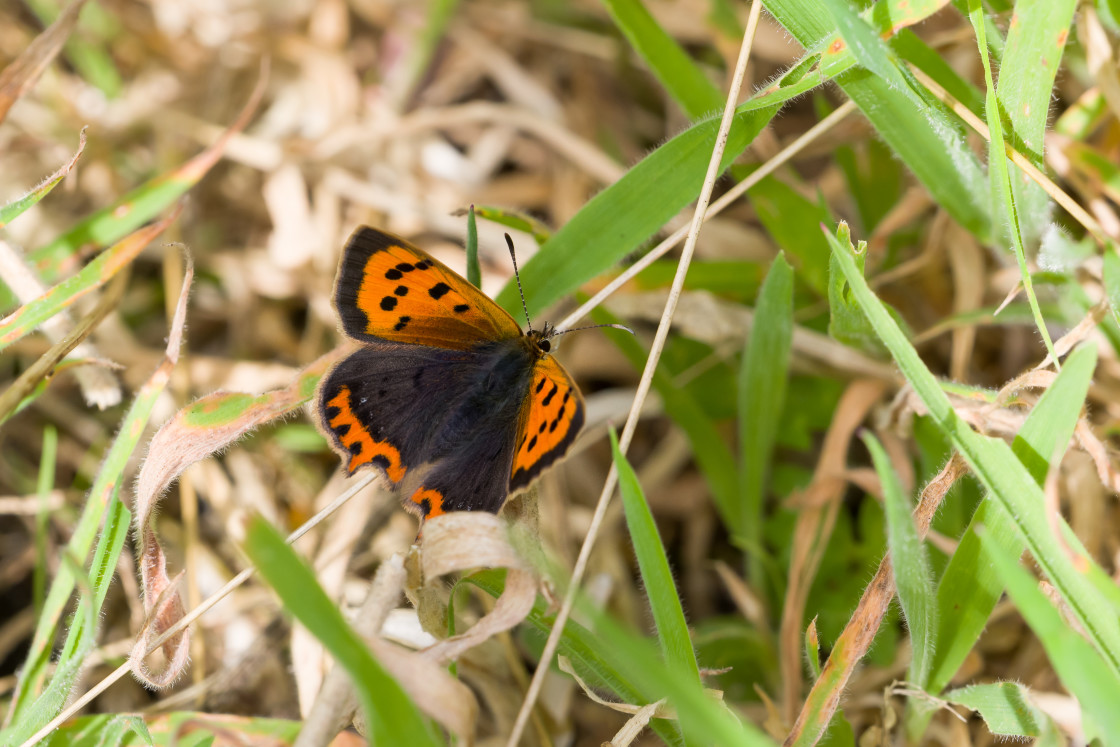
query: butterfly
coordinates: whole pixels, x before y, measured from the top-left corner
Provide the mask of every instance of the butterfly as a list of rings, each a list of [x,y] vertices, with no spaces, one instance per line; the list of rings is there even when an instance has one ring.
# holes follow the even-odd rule
[[[403,505],[422,519],[452,511],[475,510],[498,512],[509,494],[530,484],[544,469],[565,455],[585,422],[585,406],[579,390],[566,370],[550,355],[553,328],[523,331],[513,317],[469,282],[419,248],[398,237],[370,227],[360,227],[345,245],[333,295],[344,333],[363,345],[327,372],[316,394],[319,424],[349,474],[370,467],[379,468],[400,493]]]

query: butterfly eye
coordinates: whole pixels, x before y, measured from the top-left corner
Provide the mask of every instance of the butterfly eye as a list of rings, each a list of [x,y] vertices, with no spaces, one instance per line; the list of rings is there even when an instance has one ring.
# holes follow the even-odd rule
[[[541,340],[538,342],[538,346],[541,351],[546,353],[550,352],[551,344],[549,340]]]

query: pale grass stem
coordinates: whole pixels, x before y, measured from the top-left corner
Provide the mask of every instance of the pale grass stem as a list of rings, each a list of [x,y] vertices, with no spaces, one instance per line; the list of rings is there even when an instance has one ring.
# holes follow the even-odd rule
[[[671,289],[625,425],[619,440],[620,451],[625,454],[637,425],[639,414],[649,391],[654,373],[667,337],[697,240],[715,183],[720,173],[720,165],[735,112],[761,9],[761,0],[753,0],[748,21],[713,151]],[[589,557],[617,482],[617,471],[613,466],[609,472],[576,563],[560,610],[553,625],[507,743],[507,747],[517,746],[539,694],[567,620],[572,610]]]

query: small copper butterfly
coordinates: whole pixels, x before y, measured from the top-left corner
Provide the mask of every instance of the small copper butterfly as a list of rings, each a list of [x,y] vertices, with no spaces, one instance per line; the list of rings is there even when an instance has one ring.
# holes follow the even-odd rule
[[[317,391],[318,421],[349,474],[370,466],[380,468],[400,493],[405,507],[425,518],[454,510],[499,511],[509,493],[525,486],[566,453],[585,422],[584,400],[566,370],[549,355],[553,329],[523,331],[513,317],[469,282],[419,248],[398,237],[369,227],[360,227],[348,240],[338,270],[334,300],[345,334],[364,344],[325,375]]]

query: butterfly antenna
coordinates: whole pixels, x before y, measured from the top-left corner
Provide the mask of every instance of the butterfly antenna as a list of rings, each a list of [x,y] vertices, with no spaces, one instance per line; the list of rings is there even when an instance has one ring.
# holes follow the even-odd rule
[[[531,321],[528,312],[524,294],[520,280],[514,246],[512,239],[509,233],[505,233],[504,236],[507,243],[513,264],[517,283],[529,331],[532,332]]]
[[[591,325],[554,332],[549,337],[556,337],[573,332],[592,329],[603,328],[610,328],[622,330],[634,335],[634,331],[628,327],[618,324],[608,323],[610,324],[601,324]]]

